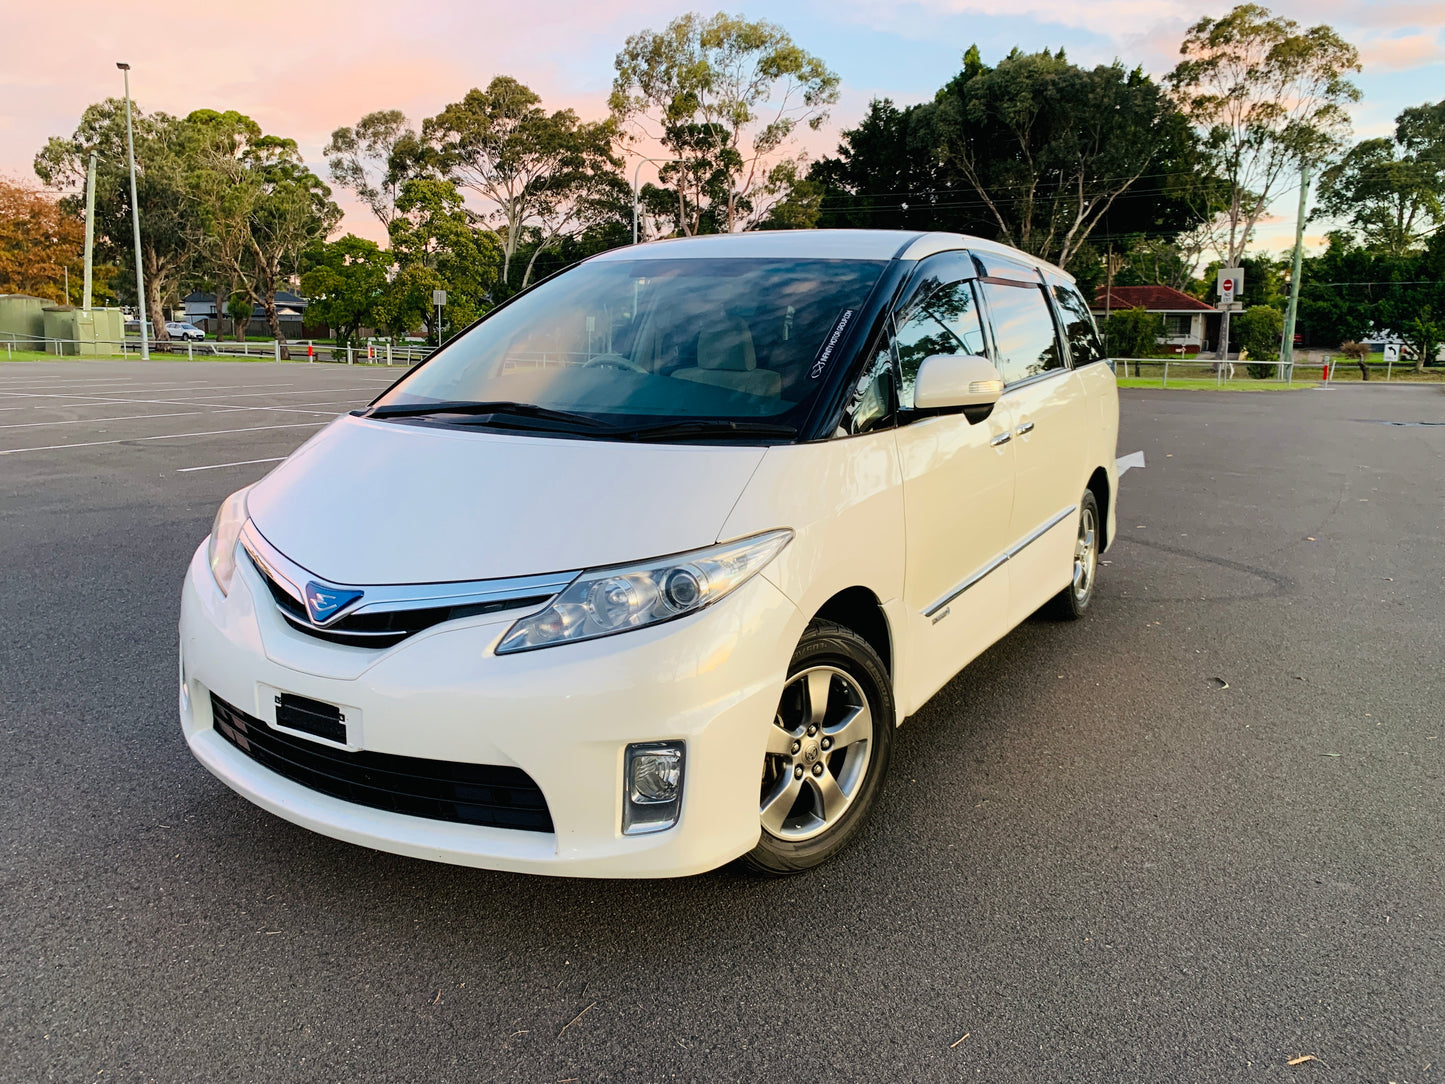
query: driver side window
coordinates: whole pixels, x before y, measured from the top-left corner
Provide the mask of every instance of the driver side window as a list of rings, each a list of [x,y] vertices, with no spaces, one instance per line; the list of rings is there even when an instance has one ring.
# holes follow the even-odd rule
[[[915,379],[923,361],[933,355],[987,355],[984,337],[973,282],[966,280],[942,285],[917,299],[899,316],[896,337],[900,381],[899,403],[901,410],[913,409]]]

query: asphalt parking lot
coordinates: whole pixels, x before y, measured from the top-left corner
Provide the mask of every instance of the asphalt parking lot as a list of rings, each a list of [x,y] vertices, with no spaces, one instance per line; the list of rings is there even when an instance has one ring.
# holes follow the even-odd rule
[[[396,372],[300,363],[0,363],[0,840],[0,1081],[945,1081],[1431,1081],[1445,1076],[1445,548],[1445,389],[1366,386],[1254,395],[1126,390],[1120,453],[1144,450],[1148,466],[1123,476],[1117,544],[1106,554],[1094,611],[1079,625],[1029,621],[951,683],[898,733],[892,776],[870,829],[841,859],[804,877],[769,883],[729,869],[687,880],[645,883],[538,879],[423,863],[351,847],[279,821],[232,794],[190,758],[175,718],[175,621],[182,572],[223,496],[254,480],[335,414],[370,400]]]

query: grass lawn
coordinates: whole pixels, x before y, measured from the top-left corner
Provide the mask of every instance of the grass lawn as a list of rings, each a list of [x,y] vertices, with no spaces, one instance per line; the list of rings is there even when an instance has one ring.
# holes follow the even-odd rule
[[[1169,390],[1191,390],[1257,392],[1297,390],[1317,386],[1317,382],[1310,380],[1298,380],[1288,385],[1274,381],[1263,381],[1246,378],[1217,382],[1214,378],[1170,377],[1167,386]],[[1160,388],[1165,386],[1160,377],[1120,377],[1117,384],[1123,388]]]

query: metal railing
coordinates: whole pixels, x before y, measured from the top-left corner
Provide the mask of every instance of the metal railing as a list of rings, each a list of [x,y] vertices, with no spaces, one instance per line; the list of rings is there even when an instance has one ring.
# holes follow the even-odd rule
[[[292,362],[336,364],[365,364],[408,367],[419,363],[435,351],[435,347],[414,343],[373,342],[343,347],[311,340],[301,340],[284,343]],[[52,354],[57,357],[138,358],[140,354],[140,337],[128,337],[118,340],[83,338],[39,337],[0,332],[0,345],[5,349],[5,359],[12,360],[16,352]],[[218,340],[180,340],[158,341],[151,339],[148,345],[151,354],[174,358],[184,356],[189,360],[218,360],[231,358],[282,361],[282,344],[276,341],[237,342]]]
[[[1284,363],[1277,361],[1201,358],[1180,355],[1171,357],[1147,358],[1112,358],[1116,374],[1122,378],[1158,378],[1162,386],[1167,387],[1171,377],[1176,380],[1214,380],[1218,386],[1229,380],[1256,380],[1262,383],[1278,383],[1288,385],[1298,382],[1332,383],[1336,378],[1336,368],[1344,364],[1353,373],[1357,368],[1356,360],[1326,357],[1319,361]],[[1390,381],[1394,365],[1393,361],[1385,363],[1383,379],[1378,376],[1378,367],[1370,363],[1371,380]],[[1271,375],[1261,378],[1247,372],[1250,366],[1268,366],[1272,371]]]

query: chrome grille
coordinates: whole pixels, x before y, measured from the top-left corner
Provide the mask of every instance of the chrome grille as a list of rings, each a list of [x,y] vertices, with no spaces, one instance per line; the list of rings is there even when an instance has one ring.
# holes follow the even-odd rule
[[[534,609],[546,604],[577,577],[577,572],[488,580],[408,585],[339,585],[323,579],[285,557],[248,521],[241,531],[241,543],[267,587],[280,615],[296,630],[321,639],[349,646],[377,649],[389,647],[425,629],[447,621],[512,610]],[[330,589],[362,592],[360,600],[328,620],[317,623],[309,614],[304,597],[307,584],[317,584]]]

